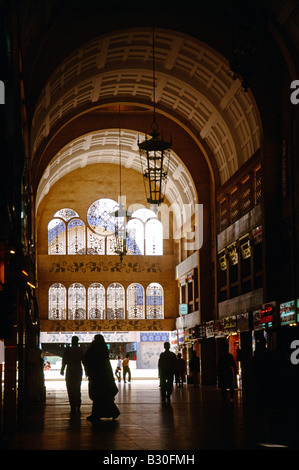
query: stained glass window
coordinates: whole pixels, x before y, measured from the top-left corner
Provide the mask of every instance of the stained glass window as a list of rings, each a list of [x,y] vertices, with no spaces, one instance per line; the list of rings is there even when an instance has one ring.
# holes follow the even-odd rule
[[[127,289],[127,319],[144,319],[145,306],[144,303],[144,289],[142,285],[137,283],[132,283],[134,284],[129,285]]]
[[[88,319],[105,319],[105,289],[103,285],[99,283],[94,283],[89,286],[88,291]]]
[[[87,220],[89,225],[94,232],[100,235],[112,235],[115,231],[115,225],[116,219],[112,214],[119,208],[118,203],[111,199],[104,198],[96,201],[89,207],[87,214]]]
[[[51,320],[66,320],[66,288],[60,283],[55,283],[49,288],[48,295],[48,318]]]
[[[127,235],[128,233],[127,240],[128,254],[137,255],[144,255],[144,226],[142,221],[138,219],[131,219],[127,224]]]
[[[145,229],[145,255],[163,255],[163,228],[162,224],[159,220],[155,219],[151,219],[146,222]]]
[[[86,319],[86,293],[85,288],[82,284],[78,283],[74,283],[69,287],[68,292],[68,320],[82,320]]]
[[[68,224],[67,232],[68,234],[68,254],[76,255],[79,254],[85,254],[85,225],[83,221],[79,219],[72,219]]]
[[[78,213],[71,209],[65,208],[58,211],[54,214],[54,217],[58,217],[61,218],[67,222],[68,221],[72,218],[75,217],[79,217]]]
[[[64,222],[60,219],[52,219],[48,225],[48,254],[55,255],[66,255],[66,227]]]
[[[107,319],[125,319],[125,292],[124,288],[121,284],[117,283],[113,283],[108,286],[107,291]]]
[[[161,285],[157,283],[152,283],[147,287],[146,294],[146,319],[164,319],[164,308],[163,289]]]

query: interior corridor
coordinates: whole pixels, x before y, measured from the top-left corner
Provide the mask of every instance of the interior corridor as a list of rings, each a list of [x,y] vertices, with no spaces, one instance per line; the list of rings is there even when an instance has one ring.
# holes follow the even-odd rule
[[[242,450],[294,449],[299,447],[296,432],[296,415],[290,412],[288,417],[286,410],[262,410],[245,400],[242,391],[236,391],[233,403],[223,400],[219,389],[212,387],[203,387],[196,389],[191,385],[186,385],[181,389],[175,386],[170,404],[160,402],[159,383],[157,379],[134,380],[130,383],[119,383],[119,392],[115,399],[121,413],[117,421],[103,420],[94,425],[85,418],[91,413],[91,402],[88,396],[88,381],[84,380],[82,386],[82,404],[80,413],[71,414],[64,380],[46,381],[46,403],[37,403],[31,407],[31,412],[25,416],[21,427],[12,442],[8,443],[5,450],[85,450],[102,451],[101,455],[109,455],[123,451],[142,451],[161,451]]]

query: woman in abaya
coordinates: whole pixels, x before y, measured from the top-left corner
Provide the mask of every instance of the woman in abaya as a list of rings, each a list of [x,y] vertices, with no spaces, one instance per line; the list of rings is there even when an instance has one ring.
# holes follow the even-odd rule
[[[109,359],[109,352],[103,336],[101,334],[97,334],[84,356],[83,363],[85,368],[85,372],[89,380],[89,396],[93,403],[91,416],[86,417],[89,420],[96,420],[102,418],[111,418],[116,419],[120,413],[114,401],[118,390],[115,382],[111,365]]]

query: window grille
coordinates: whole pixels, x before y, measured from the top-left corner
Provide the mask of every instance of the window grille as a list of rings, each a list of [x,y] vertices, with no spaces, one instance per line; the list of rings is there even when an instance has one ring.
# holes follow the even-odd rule
[[[164,310],[163,293],[163,289],[161,285],[157,283],[152,283],[147,287],[146,294],[146,319],[164,319]]]
[[[144,295],[144,289],[142,285],[137,283],[133,283],[128,286],[127,291],[127,319],[144,319],[145,314]]]
[[[99,283],[92,283],[88,288],[88,319],[105,319],[105,289],[103,285]]]
[[[55,255],[66,255],[66,227],[64,222],[60,219],[54,219],[49,222],[48,227],[48,254]]]
[[[125,319],[125,292],[124,288],[121,284],[117,283],[112,283],[114,284],[109,285],[107,289],[107,319]]]
[[[48,297],[48,318],[51,320],[66,320],[66,288],[60,283],[55,283],[49,288]]]
[[[69,287],[68,294],[68,320],[86,320],[86,293],[85,288],[82,284],[78,283],[74,283]]]
[[[85,249],[86,244],[85,241],[85,225],[83,221],[79,219],[73,219],[68,223],[68,227],[67,231],[68,235],[68,254],[72,255],[85,254],[86,250]]]

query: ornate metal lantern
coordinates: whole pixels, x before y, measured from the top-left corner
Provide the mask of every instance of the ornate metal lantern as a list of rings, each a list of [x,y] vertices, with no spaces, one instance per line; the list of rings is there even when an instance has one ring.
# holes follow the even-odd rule
[[[146,168],[143,174],[145,184],[147,201],[151,204],[157,206],[163,202],[164,198],[167,176],[167,172],[170,155],[171,142],[167,142],[163,138],[159,138],[158,126],[155,121],[152,125],[151,139],[146,138],[143,142],[139,143],[138,144],[140,155],[146,158]]]
[[[167,172],[170,155],[170,150],[172,143],[164,140],[162,134],[162,138],[159,137],[158,126],[156,121],[155,98],[155,51],[154,30],[153,33],[153,107],[154,105],[153,115],[152,132],[150,133],[151,139],[146,138],[141,144],[138,140],[138,144],[142,168],[142,157],[145,157],[146,161],[146,167],[143,173],[147,201],[151,204],[155,206],[155,208],[164,201],[164,197],[167,177]]]

